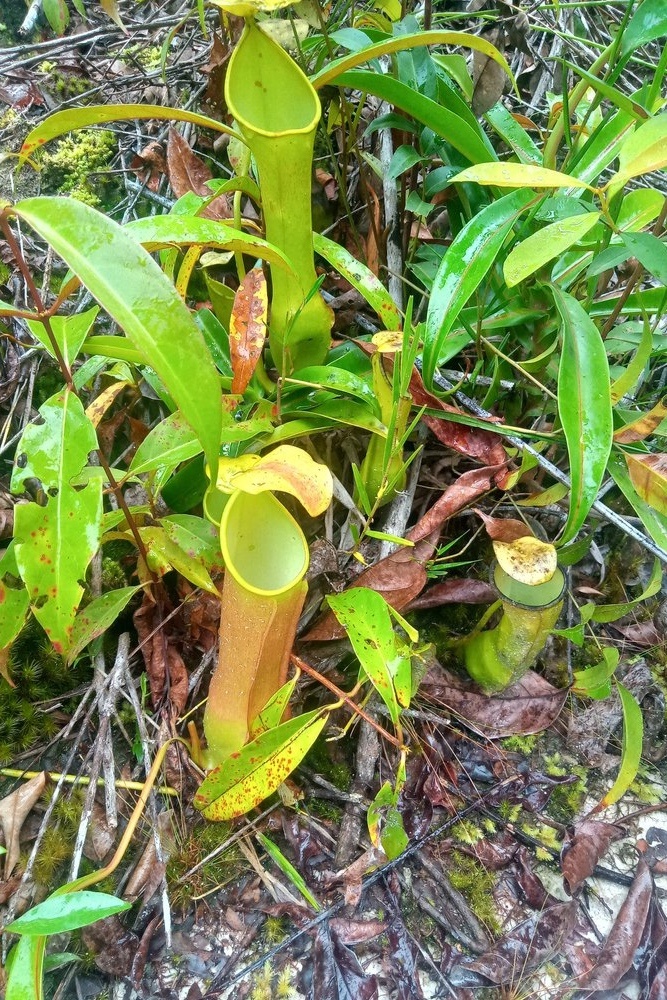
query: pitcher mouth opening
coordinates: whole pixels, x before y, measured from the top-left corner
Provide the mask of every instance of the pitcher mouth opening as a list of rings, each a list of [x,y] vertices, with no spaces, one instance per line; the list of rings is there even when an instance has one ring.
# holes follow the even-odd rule
[[[531,585],[523,583],[511,578],[501,567],[496,561],[491,565],[490,581],[503,601],[521,609],[530,610],[542,610],[553,606],[561,601],[565,588],[565,577],[561,569],[557,568],[550,580],[541,584]]]
[[[251,592],[263,597],[277,597],[287,592],[302,580],[307,570],[309,557],[307,543],[299,525],[282,504],[270,493],[249,494],[240,492],[231,497],[225,508],[221,523],[221,546],[225,562],[226,571],[230,572],[240,586]]]
[[[241,41],[232,56],[225,83],[225,100],[235,119],[241,127],[264,137],[307,134],[315,128],[322,113],[319,99],[309,80],[282,48],[254,24],[246,26]],[[257,36],[251,61],[245,50],[253,34]],[[275,97],[282,92],[290,97],[289,102]],[[270,80],[270,91],[260,78],[264,75]],[[241,83],[242,77],[246,86],[235,86],[235,82]],[[270,59],[273,65],[262,68]],[[247,60],[248,66],[243,65],[243,60]]]

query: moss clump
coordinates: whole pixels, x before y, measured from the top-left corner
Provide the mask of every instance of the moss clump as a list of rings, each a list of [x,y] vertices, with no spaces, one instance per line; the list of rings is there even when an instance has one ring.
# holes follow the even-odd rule
[[[182,836],[177,838],[177,845],[167,864],[166,871],[170,899],[175,908],[185,910],[197,899],[239,877],[246,865],[241,853],[234,846],[207,861],[203,860],[226,840],[230,832],[230,825],[222,823],[208,823],[203,820]]]
[[[59,142],[55,151],[45,153],[42,160],[43,187],[46,192],[66,194],[94,207],[102,205],[101,196],[105,181],[96,176],[107,169],[116,149],[116,142],[113,133],[108,130],[82,130],[73,135],[67,136]]]
[[[465,898],[473,912],[482,923],[495,935],[501,933],[501,925],[495,910],[493,893],[496,883],[495,876],[484,868],[476,859],[455,850],[451,856],[452,866],[448,872],[450,882]]]
[[[485,837],[485,832],[481,825],[475,823],[469,819],[464,819],[455,824],[451,829],[451,834],[454,840],[469,846],[473,846]]]
[[[40,64],[39,69],[48,79],[48,88],[63,101],[78,96],[89,90],[91,85],[89,80],[75,73],[63,72],[57,68],[56,64],[50,61],[45,61]]]
[[[133,63],[146,72],[150,72],[159,69],[161,65],[161,46],[145,46],[141,44],[134,44],[125,48],[123,52],[123,61],[127,63]]]
[[[509,752],[514,752],[528,755],[532,753],[539,738],[537,733],[532,735],[516,735],[505,738],[501,742],[501,746]]]
[[[9,675],[16,687],[11,687],[4,679],[0,679],[0,765],[9,765],[18,752],[27,750],[37,743],[50,740],[56,733],[58,728],[53,716],[48,711],[48,701],[55,699],[62,699],[84,679],[88,679],[90,671],[79,667],[66,669],[62,659],[54,650],[41,629],[34,621],[30,620],[14,643],[8,662]],[[72,712],[75,706],[65,701],[59,708]]]

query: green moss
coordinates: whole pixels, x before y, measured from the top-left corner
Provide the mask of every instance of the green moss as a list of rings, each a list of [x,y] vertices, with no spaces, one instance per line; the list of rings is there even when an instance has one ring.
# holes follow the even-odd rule
[[[495,935],[501,933],[501,925],[495,907],[493,893],[496,883],[495,875],[488,871],[474,858],[455,850],[451,856],[452,866],[448,873],[451,884],[464,896],[472,911],[483,924]]]
[[[522,808],[520,804],[511,803],[509,800],[502,800],[498,807],[498,813],[502,820],[507,823],[515,823],[518,819],[522,811]]]
[[[515,752],[527,755],[531,754],[535,748],[537,742],[539,738],[539,734],[520,736],[519,735],[511,736],[501,740],[501,746],[509,752]]]
[[[60,140],[55,151],[44,153],[42,161],[43,187],[46,192],[67,194],[94,207],[101,206],[101,195],[105,182],[98,175],[106,170],[116,149],[115,137],[110,130],[80,130]]]
[[[64,100],[78,96],[90,89],[90,81],[76,73],[63,72],[57,68],[56,64],[50,61],[45,61],[40,64],[39,69],[42,74],[47,77],[48,88],[60,98]]]
[[[133,63],[145,71],[150,72],[159,69],[161,64],[161,46],[146,46],[140,43],[137,43],[126,47],[123,52],[123,61],[127,63]]]
[[[481,826],[469,819],[465,819],[455,824],[451,829],[451,834],[454,839],[459,842],[467,845],[472,846],[484,838],[485,834]]]

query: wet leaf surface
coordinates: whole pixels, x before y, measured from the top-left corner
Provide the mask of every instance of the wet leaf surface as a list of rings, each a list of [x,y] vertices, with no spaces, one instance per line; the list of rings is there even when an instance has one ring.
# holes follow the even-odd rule
[[[579,985],[590,990],[614,989],[632,966],[635,954],[643,937],[653,898],[653,881],[647,865],[640,860],[635,878],[604,944],[598,953],[596,962],[592,970],[579,978]]]
[[[379,993],[378,978],[365,974],[354,952],[344,945],[336,932],[325,923],[319,926],[313,947],[312,978],[309,994],[310,1000],[377,1000]]]

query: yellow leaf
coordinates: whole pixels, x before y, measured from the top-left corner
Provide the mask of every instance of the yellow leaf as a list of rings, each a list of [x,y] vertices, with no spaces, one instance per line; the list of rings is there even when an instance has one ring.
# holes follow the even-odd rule
[[[216,487],[221,493],[230,494],[237,488],[233,481],[240,473],[246,472],[255,466],[261,459],[259,455],[253,454],[244,454],[233,458],[225,457],[220,457],[216,482]]]
[[[663,515],[667,515],[667,453],[646,455],[632,454],[624,454],[632,483],[638,495],[656,511]]]
[[[372,342],[380,353],[395,353],[402,350],[403,346],[403,331],[384,330],[376,333],[371,338]]]
[[[551,580],[557,568],[557,554],[554,546],[531,536],[526,536],[508,543],[494,540],[493,547],[498,563],[508,576],[521,583],[531,586],[537,586]]]
[[[218,7],[226,13],[244,17],[250,17],[261,11],[265,11],[272,12],[292,5],[293,0],[211,0],[212,4]]]
[[[667,397],[663,397],[651,410],[616,431],[613,436],[616,443],[630,443],[643,440],[651,434],[667,417]]]
[[[324,512],[331,502],[333,491],[333,482],[331,473],[327,466],[316,462],[303,450],[290,445],[281,445],[255,463],[252,468],[233,477],[230,482],[234,490],[238,489],[251,494],[277,490],[292,495],[298,499],[311,516],[316,516]]]
[[[612,177],[604,188],[610,198],[620,190],[629,179],[664,168],[667,164],[667,112],[647,120],[628,137],[621,148],[619,159],[619,170]]]
[[[592,190],[596,190],[579,179],[557,171],[531,164],[489,162],[467,168],[452,178],[451,183],[473,182],[481,184],[512,188],[565,188],[582,187]]]
[[[86,415],[94,426],[98,426],[107,410],[111,405],[119,394],[132,383],[126,381],[114,382],[107,386],[86,409]]]

